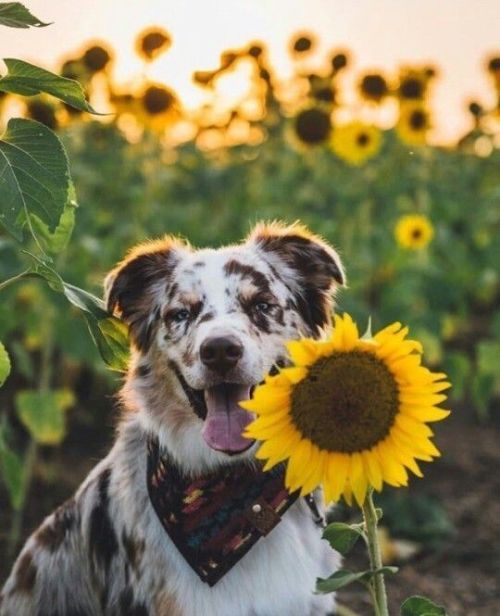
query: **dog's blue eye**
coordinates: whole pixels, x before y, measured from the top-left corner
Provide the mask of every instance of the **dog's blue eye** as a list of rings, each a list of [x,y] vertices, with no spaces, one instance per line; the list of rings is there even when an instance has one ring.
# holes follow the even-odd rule
[[[257,302],[254,307],[258,312],[267,313],[271,310],[272,306],[270,303],[261,301],[262,302]]]
[[[190,313],[188,309],[181,309],[172,314],[172,317],[171,317],[174,322],[181,322],[186,320],[190,318]]]

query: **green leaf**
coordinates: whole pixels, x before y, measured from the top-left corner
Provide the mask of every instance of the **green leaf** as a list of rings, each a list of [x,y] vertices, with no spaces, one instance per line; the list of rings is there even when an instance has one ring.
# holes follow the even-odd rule
[[[6,131],[0,141],[0,223],[19,241],[23,241],[23,229],[27,224],[36,240],[36,236],[32,226],[31,215],[35,214],[51,231],[55,231],[68,201],[70,185],[70,177],[68,161],[63,145],[55,134],[41,123],[23,119],[11,119],[8,124]]]
[[[327,540],[332,547],[343,555],[347,555],[359,538],[363,536],[363,531],[357,526],[353,526],[339,522],[335,522],[328,525],[323,532],[323,538]]]
[[[66,78],[21,60],[7,57],[4,61],[9,73],[0,78],[0,90],[24,96],[33,96],[43,92],[51,95],[76,109],[98,115],[102,115],[95,111],[86,100],[84,90],[78,81]]]
[[[10,373],[11,369],[11,364],[9,356],[3,344],[0,341],[0,387],[2,386]]]
[[[316,592],[324,594],[336,591],[356,581],[362,581],[366,572],[353,572],[341,569],[336,572],[326,579],[318,578],[316,584]]]
[[[477,364],[479,372],[484,375],[490,374],[497,379],[500,377],[500,363],[498,359],[500,356],[500,341],[486,340],[479,343],[477,347]]]
[[[77,205],[74,200],[70,200],[66,205],[60,219],[59,223],[53,233],[36,215],[32,215],[31,219],[33,228],[34,228],[38,238],[47,252],[54,254],[61,252],[66,248],[73,232],[75,221],[75,213]]]
[[[22,459],[19,455],[8,446],[6,436],[6,424],[5,419],[0,423],[0,466],[5,485],[6,485],[11,505],[15,510],[19,509],[21,505],[23,497],[24,477],[24,467]]]
[[[461,400],[465,395],[471,372],[471,363],[467,354],[460,351],[451,351],[446,354],[444,361],[444,369],[448,376],[450,381],[454,385],[450,391],[450,397],[456,400]]]
[[[46,279],[53,290],[64,293],[69,302],[83,312],[92,338],[97,347],[102,358],[109,368],[116,371],[123,372],[127,370],[129,355],[129,349],[128,328],[124,323],[107,312],[103,301],[92,294],[78,287],[64,282],[54,269],[47,262],[26,251],[24,252],[36,262],[29,273]]]
[[[427,598],[420,596],[412,596],[404,601],[401,607],[401,616],[447,616],[447,613],[444,607],[437,605]]]
[[[398,567],[391,567],[385,566],[375,570],[369,570],[358,572],[352,572],[348,570],[339,570],[326,579],[318,578],[316,582],[316,592],[324,594],[336,591],[354,582],[368,582],[375,574],[393,574],[398,571]]]
[[[71,391],[66,389],[50,391],[22,391],[17,394],[15,399],[17,412],[19,419],[38,443],[46,445],[57,445],[63,440],[66,432],[65,421],[65,411],[74,404],[74,397]]]
[[[44,27],[50,25],[49,23],[45,23],[40,20],[30,13],[28,9],[19,2],[10,2],[6,3],[0,3],[0,25],[15,28]]]

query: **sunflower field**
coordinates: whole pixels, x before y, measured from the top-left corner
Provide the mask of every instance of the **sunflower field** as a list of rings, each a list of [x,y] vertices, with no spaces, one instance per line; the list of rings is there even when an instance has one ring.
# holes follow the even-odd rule
[[[216,246],[240,240],[258,220],[299,220],[336,246],[346,266],[348,286],[338,294],[338,308],[365,324],[370,317],[375,330],[403,318],[413,337],[423,342],[428,367],[449,375],[451,407],[461,426],[458,439],[498,424],[500,376],[500,56],[487,59],[484,70],[499,103],[489,109],[479,101],[464,101],[470,111],[470,130],[445,147],[430,143],[433,126],[432,92],[440,72],[435,66],[401,66],[388,75],[381,71],[358,75],[348,50],[339,50],[310,68],[316,40],[310,33],[300,33],[289,43],[295,74],[284,81],[274,70],[263,42],[252,42],[222,53],[218,67],[201,67],[191,78],[206,94],[206,105],[189,110],[169,84],[148,80],[149,67],[173,44],[169,32],[155,26],[137,36],[136,51],[144,62],[144,74],[130,87],[115,82],[113,50],[100,41],[63,60],[57,73],[80,82],[93,106],[107,115],[92,116],[44,94],[26,98],[0,91],[0,128],[13,114],[32,119],[56,131],[67,151],[77,197],[62,223],[75,228],[53,262],[62,279],[100,297],[103,277],[135,242],[169,233],[184,235],[195,246]],[[18,539],[42,516],[69,495],[111,440],[115,409],[111,397],[119,386],[119,377],[106,369],[80,312],[41,280],[23,279],[0,290],[0,338],[12,361],[12,371],[1,391],[0,454],[6,479],[0,493],[0,526]],[[24,270],[36,245],[22,247],[0,227],[0,282]],[[228,109],[217,94],[221,83],[240,69],[248,74],[248,90]],[[39,415],[42,437],[35,437],[29,397],[41,387],[51,396],[45,414]],[[398,516],[407,501],[397,500],[387,506],[389,530],[410,519],[405,538],[415,540],[411,511]],[[439,507],[428,506],[438,526],[448,538],[452,525]],[[349,98],[344,89],[345,74],[354,79],[355,89]],[[20,501],[15,487],[24,481],[31,486]],[[34,502],[39,503],[33,515],[27,513]],[[48,416],[54,400],[57,416]],[[30,468],[23,477],[16,468]],[[417,543],[428,545],[417,532]]]

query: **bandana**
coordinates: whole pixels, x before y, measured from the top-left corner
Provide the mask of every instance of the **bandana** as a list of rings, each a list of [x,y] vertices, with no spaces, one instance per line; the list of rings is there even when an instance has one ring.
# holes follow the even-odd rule
[[[160,451],[157,439],[149,439],[148,446],[147,482],[151,502],[162,525],[177,548],[202,581],[213,587],[253,546],[263,536],[267,535],[280,521],[283,514],[298,498],[299,492],[289,493],[284,484],[284,466],[280,465],[264,473],[261,466],[254,466],[242,463],[223,468],[209,475],[196,478],[185,477],[167,455]]]

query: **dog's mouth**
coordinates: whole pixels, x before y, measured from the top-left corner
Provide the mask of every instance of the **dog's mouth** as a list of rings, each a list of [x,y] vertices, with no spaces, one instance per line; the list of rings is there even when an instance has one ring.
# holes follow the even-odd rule
[[[204,440],[212,449],[223,452],[229,455],[236,455],[245,451],[253,445],[254,440],[245,438],[242,433],[246,427],[253,419],[253,415],[239,406],[239,402],[250,398],[253,392],[254,386],[250,385],[231,383],[223,383],[201,390],[190,387],[178,369],[174,370],[189,401],[195,412],[204,422],[202,433]]]

